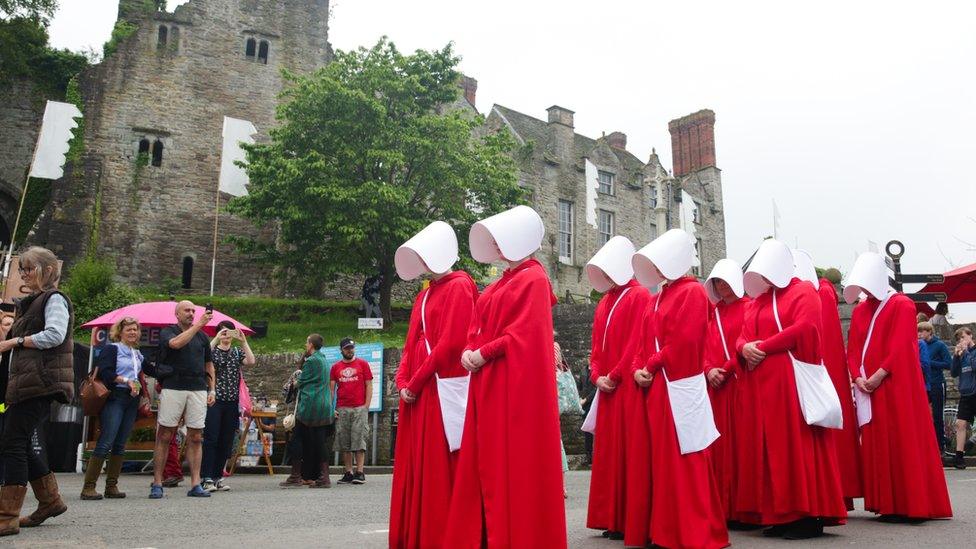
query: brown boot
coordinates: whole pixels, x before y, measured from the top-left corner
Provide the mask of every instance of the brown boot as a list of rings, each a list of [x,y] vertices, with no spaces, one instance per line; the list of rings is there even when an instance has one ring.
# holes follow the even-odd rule
[[[329,476],[329,468],[328,464],[324,463],[321,466],[320,476],[313,484],[308,487],[312,488],[331,488],[331,482]]]
[[[125,498],[126,494],[118,490],[118,481],[122,468],[124,456],[112,454],[109,458],[106,473],[106,480],[104,497],[116,499]]]
[[[302,479],[302,460],[295,460],[292,465],[292,469],[290,474],[285,481],[279,483],[279,487],[286,488],[300,487],[304,486]]]
[[[34,494],[39,503],[37,510],[27,517],[21,517],[20,522],[20,527],[34,527],[39,525],[49,518],[55,517],[65,512],[67,507],[60,496],[57,482],[54,473],[50,473],[40,478],[30,481]]]
[[[20,525],[20,513],[26,493],[26,486],[14,485],[4,485],[0,490],[0,536],[15,535],[19,533]]]
[[[86,470],[83,488],[80,497],[81,500],[100,500],[104,497],[97,492],[96,485],[102,469],[104,458],[92,455],[89,459]]]

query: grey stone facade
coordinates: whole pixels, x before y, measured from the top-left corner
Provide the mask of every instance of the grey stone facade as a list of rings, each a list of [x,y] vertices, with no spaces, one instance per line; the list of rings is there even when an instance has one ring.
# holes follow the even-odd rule
[[[0,242],[4,247],[9,246],[26,173],[32,158],[33,149],[39,132],[44,109],[44,102],[37,97],[33,85],[27,80],[20,79],[11,81],[9,85],[0,86],[0,119],[2,126],[0,133]]]
[[[138,25],[137,31],[119,44],[117,51],[79,77],[86,123],[84,164],[77,176],[55,184],[51,202],[37,226],[32,241],[49,247],[69,263],[82,256],[90,239],[95,239],[97,252],[114,258],[120,278],[137,285],[184,278],[184,266],[192,262],[189,287],[198,291],[209,288],[216,193],[220,164],[223,116],[251,120],[259,130],[258,141],[268,139],[280,93],[286,85],[281,69],[304,74],[324,65],[331,56],[328,33],[329,0],[192,0],[172,12],[147,12],[141,0],[121,0],[119,18]],[[234,251],[230,244],[220,244],[217,259],[216,286],[218,292],[270,292],[268,273]],[[221,213],[219,236],[256,233],[251,223]],[[147,149],[148,157],[140,163],[139,152]],[[160,145],[163,151],[159,163],[154,157]],[[222,205],[231,197],[222,193]]]
[[[555,293],[561,298],[577,300],[589,295],[590,287],[582,268],[610,235],[625,235],[639,248],[669,229],[681,226],[682,189],[690,196],[698,210],[694,231],[700,240],[702,266],[696,273],[703,277],[726,252],[724,216],[720,172],[714,165],[714,147],[711,154],[712,165],[703,165],[699,158],[687,173],[674,177],[665,169],[653,150],[646,163],[626,149],[626,134],[616,132],[593,139],[574,132],[573,111],[557,106],[549,107],[546,121],[495,104],[486,118],[489,129],[510,131],[520,146],[520,184],[528,190],[531,203],[540,214],[546,226],[546,238],[538,257],[549,271]],[[681,126],[683,119],[675,121]]]

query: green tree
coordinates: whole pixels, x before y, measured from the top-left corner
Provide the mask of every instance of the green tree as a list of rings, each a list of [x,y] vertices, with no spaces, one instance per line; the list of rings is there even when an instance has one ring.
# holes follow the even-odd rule
[[[24,17],[42,20],[45,22],[53,15],[57,8],[58,4],[58,0],[0,0],[0,17],[5,18]]]
[[[384,37],[372,48],[338,53],[328,66],[307,77],[289,76],[291,83],[278,110],[279,127],[271,130],[271,142],[247,146],[246,167],[250,180],[249,195],[235,199],[229,205],[230,211],[253,220],[260,227],[275,227],[279,238],[275,244],[240,238],[234,239],[240,250],[277,267],[275,274],[293,288],[310,295],[340,274],[382,275],[381,307],[385,321],[390,322],[390,295],[395,276],[393,259],[396,247],[433,220],[446,220],[456,228],[465,255],[469,225],[478,219],[522,201],[513,158],[514,142],[507,133],[484,133],[483,118],[449,107],[459,96],[458,58],[450,45],[438,51],[418,51],[406,56]]]

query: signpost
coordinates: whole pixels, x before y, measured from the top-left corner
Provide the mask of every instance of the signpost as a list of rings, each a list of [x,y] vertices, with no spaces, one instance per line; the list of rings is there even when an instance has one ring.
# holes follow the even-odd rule
[[[885,249],[887,256],[886,261],[895,274],[889,280],[890,284],[898,291],[902,293],[904,284],[913,284],[944,283],[944,274],[902,274],[900,260],[905,252],[904,244],[897,240],[891,240],[886,245]],[[904,294],[916,303],[923,302],[944,302],[948,299],[946,293],[942,292],[918,292]]]

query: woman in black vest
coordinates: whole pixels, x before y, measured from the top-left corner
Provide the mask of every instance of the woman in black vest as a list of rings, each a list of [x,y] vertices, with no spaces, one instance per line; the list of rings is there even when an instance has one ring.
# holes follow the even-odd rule
[[[19,256],[19,274],[32,293],[18,302],[16,319],[4,341],[0,342],[0,353],[11,352],[6,400],[5,427],[0,444],[0,450],[5,466],[3,487],[0,491],[0,536],[17,534],[20,528],[37,526],[47,519],[64,513],[67,508],[60,496],[56,479],[42,455],[35,454],[30,447],[32,433],[47,418],[52,400],[67,404],[73,397],[72,340],[73,315],[70,300],[56,289],[60,276],[60,267],[56,256],[46,248],[32,247]],[[20,513],[29,480],[39,506],[30,516],[21,518]]]

